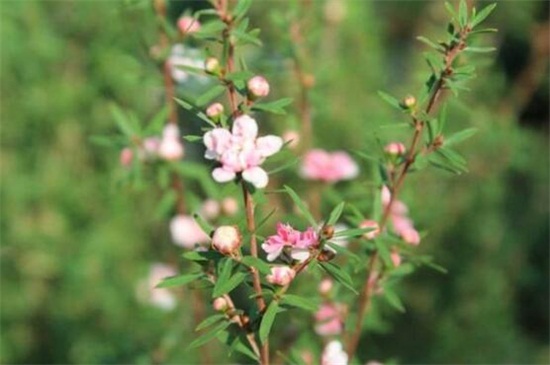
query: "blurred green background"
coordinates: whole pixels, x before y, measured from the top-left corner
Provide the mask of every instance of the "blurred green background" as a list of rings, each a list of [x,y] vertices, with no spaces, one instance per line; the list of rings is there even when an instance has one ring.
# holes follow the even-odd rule
[[[153,214],[157,195],[117,187],[118,151],[92,144],[90,136],[117,133],[108,105],[114,102],[147,121],[163,103],[162,77],[148,54],[158,35],[151,7],[113,1],[1,1],[1,85],[1,233],[0,362],[5,363],[198,363],[199,355],[183,351],[194,331],[189,295],[180,292],[181,302],[176,311],[166,312],[139,302],[135,287],[147,274],[152,261],[178,261],[179,250],[170,243],[166,221]],[[388,312],[386,324],[367,334],[368,351],[360,353],[361,360],[396,361],[403,363],[549,363],[549,224],[548,77],[549,11],[548,1],[501,1],[488,23],[500,31],[481,40],[498,48],[495,54],[472,56],[470,61],[478,66],[478,78],[469,84],[472,91],[450,101],[448,127],[452,131],[474,125],[480,133],[459,148],[469,161],[470,173],[456,177],[434,170],[412,177],[403,195],[419,227],[430,231],[419,251],[434,254],[438,263],[450,270],[447,276],[424,268],[405,281],[402,293],[408,311],[404,314]],[[306,39],[312,56],[306,68],[317,77],[313,91],[314,145],[332,149],[375,150],[374,130],[386,141],[397,138],[394,130],[378,130],[378,126],[401,120],[375,94],[380,88],[401,96],[416,92],[429,73],[420,54],[427,49],[414,38],[421,34],[438,38],[444,34],[447,16],[441,1],[365,1],[331,2],[313,1],[310,16],[313,32]],[[284,13],[287,1],[257,1],[251,11],[251,22],[262,29],[263,49],[254,52],[249,67],[265,72],[277,96],[296,96],[292,71],[287,65],[287,33],[269,16],[273,10]],[[184,9],[206,7],[204,2],[172,2],[168,11],[174,21]],[[269,128],[282,132],[297,119],[275,117]],[[227,362],[221,346],[212,343],[210,349],[214,362]]]

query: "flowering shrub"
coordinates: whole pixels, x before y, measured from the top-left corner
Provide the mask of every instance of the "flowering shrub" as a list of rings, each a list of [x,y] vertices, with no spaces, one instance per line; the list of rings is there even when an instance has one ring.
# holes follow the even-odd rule
[[[447,5],[452,17],[446,41],[433,42],[423,37],[418,38],[436,51],[426,56],[432,73],[420,94],[400,100],[381,91],[380,98],[406,117],[412,134],[410,144],[390,142],[375,155],[353,150],[354,155],[375,167],[378,172],[367,188],[357,161],[346,151],[331,152],[311,147],[312,119],[306,97],[301,104],[302,134],[290,129],[282,137],[266,134],[263,115],[284,115],[292,99],[263,100],[276,93],[267,78],[249,70],[244,58],[237,58],[237,51],[240,46],[261,44],[256,28],[249,31],[247,13],[252,1],[240,0],[232,7],[225,0],[212,1],[213,8],[182,16],[177,23],[178,33],[162,29],[160,67],[164,75],[167,106],[146,129],[137,131],[130,118],[115,109],[116,119],[129,144],[121,150],[120,161],[128,173],[147,166],[158,174],[160,187],[165,191],[164,211],[175,214],[169,225],[173,243],[187,250],[182,254],[187,264],[181,274],[172,276],[167,267],[155,266],[151,278],[165,272],[168,277],[158,284],[159,289],[184,285],[201,292],[200,303],[211,302],[213,313],[196,326],[201,333],[188,345],[188,349],[197,348],[216,338],[241,354],[261,364],[269,364],[276,354],[290,363],[346,364],[355,357],[372,303],[381,298],[397,310],[404,311],[404,305],[395,290],[396,283],[422,265],[440,269],[430,257],[416,253],[415,248],[425,236],[412,221],[407,205],[398,198],[408,175],[430,166],[459,174],[467,171],[465,159],[452,148],[473,134],[470,128],[447,137],[445,128],[446,114],[439,107],[447,90],[457,94],[473,75],[473,67],[456,61],[463,52],[486,52],[492,49],[470,46],[471,36],[491,31],[478,28],[495,6],[489,6],[478,12],[461,2],[458,11]],[[297,347],[288,354],[279,353],[271,344],[277,342],[278,321],[287,310],[291,316],[306,310],[311,321],[307,328],[318,336],[317,343],[309,338],[309,348]],[[367,207],[337,197],[330,200],[331,209],[324,209],[318,197],[332,185],[348,183],[360,187],[361,200],[371,199]],[[175,95],[175,83],[184,83],[192,75],[206,81],[210,88],[191,100]],[[181,135],[176,103],[203,121],[202,135]],[[312,186],[302,192],[271,176],[294,167],[293,155],[302,160],[296,173]],[[183,57],[188,39],[203,45],[222,44],[221,49],[211,49],[203,65]],[[220,197],[216,183],[232,183],[242,194],[242,209],[231,197]],[[151,296],[151,302],[167,309],[174,307],[171,297],[163,291]],[[207,198],[202,202],[188,202],[187,185],[198,186]],[[315,85],[312,75],[300,74],[299,86],[305,95]],[[205,161],[198,163],[187,159],[185,150],[203,148]],[[320,282],[315,294],[298,284],[304,280]],[[164,8],[156,1],[158,17],[165,17]],[[261,206],[277,207],[264,216]]]

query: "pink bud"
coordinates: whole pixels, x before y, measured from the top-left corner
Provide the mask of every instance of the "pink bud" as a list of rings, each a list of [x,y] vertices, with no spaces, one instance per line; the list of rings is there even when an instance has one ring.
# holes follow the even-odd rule
[[[206,115],[209,117],[214,119],[220,117],[224,111],[224,108],[222,104],[220,103],[213,103],[215,104],[211,104],[206,110]]]
[[[273,266],[271,269],[271,274],[266,277],[267,281],[272,284],[281,286],[285,286],[289,285],[294,278],[296,274],[295,270],[287,266]]]
[[[300,141],[300,136],[298,132],[294,130],[288,130],[284,132],[282,137],[285,143],[288,143],[288,147],[292,149],[295,149],[298,145]]]
[[[419,233],[413,228],[408,228],[410,229],[406,229],[401,232],[400,233],[403,240],[407,243],[415,246],[419,244],[421,239]]]
[[[320,283],[318,289],[321,294],[325,295],[329,294],[333,287],[333,282],[331,279],[325,278]]]
[[[187,34],[196,32],[200,30],[201,26],[200,22],[192,17],[190,16],[181,16],[177,22],[178,28],[182,34]]]
[[[404,154],[406,150],[406,148],[402,143],[398,142],[394,142],[387,144],[384,149],[387,154],[399,156]]]
[[[231,197],[229,197],[223,199],[221,205],[222,203],[222,209],[225,214],[230,216],[236,214],[240,208],[236,199]]]
[[[184,149],[182,143],[178,139],[168,138],[164,138],[160,143],[158,151],[158,155],[162,158],[169,161],[173,161],[178,160],[182,158],[184,154]]]
[[[268,82],[264,77],[260,76],[256,76],[247,81],[247,87],[251,95],[252,96],[256,98],[264,97],[268,95],[270,90],[270,87]]]
[[[392,250],[391,254],[390,255],[391,260],[394,266],[396,267],[400,266],[401,262],[401,257],[399,253],[395,250]]]
[[[218,251],[223,254],[229,255],[233,253],[238,250],[241,245],[242,237],[240,232],[237,226],[219,226],[214,232],[212,239],[212,246]]]
[[[228,308],[228,304],[225,298],[221,297],[219,297],[214,300],[212,305],[213,305],[214,310],[218,311],[219,312],[223,312],[227,310]]]
[[[366,220],[359,224],[360,229],[361,228],[370,228],[374,229],[370,231],[363,234],[363,235],[366,239],[371,240],[375,238],[379,235],[380,232],[379,223],[373,220]]]
[[[127,167],[131,165],[133,158],[133,152],[131,148],[127,147],[121,150],[119,160],[121,165],[125,167]]]
[[[384,185],[382,188],[381,193],[381,201],[383,206],[387,206],[390,203],[391,199],[391,193],[388,187]]]
[[[202,203],[201,212],[203,214],[205,218],[210,219],[216,219],[218,216],[220,212],[220,205],[216,200],[210,199],[208,199]]]

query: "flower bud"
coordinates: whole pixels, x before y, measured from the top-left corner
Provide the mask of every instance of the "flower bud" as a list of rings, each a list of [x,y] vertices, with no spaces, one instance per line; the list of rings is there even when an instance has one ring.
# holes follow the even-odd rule
[[[241,245],[242,237],[240,232],[237,226],[219,226],[214,232],[212,238],[212,246],[218,251],[223,254],[228,255],[232,254],[238,250]]]
[[[216,219],[218,216],[220,212],[220,205],[216,200],[210,199],[208,199],[203,202],[201,209],[201,212],[204,216],[205,218],[210,219]]]
[[[224,106],[220,103],[214,103],[209,106],[206,110],[206,115],[210,118],[216,120],[222,115],[224,111]]]
[[[390,155],[395,156],[400,156],[404,154],[406,150],[406,148],[402,143],[398,142],[394,142],[387,144],[384,149],[385,152]]]
[[[125,167],[127,167],[131,165],[133,158],[133,152],[131,148],[127,147],[121,150],[119,160],[121,165]]]
[[[401,257],[399,253],[395,250],[392,250],[391,254],[390,255],[391,260],[394,266],[396,267],[400,266],[401,262]]]
[[[295,149],[298,145],[300,140],[300,136],[298,132],[293,130],[288,130],[283,133],[282,137],[285,143],[287,143],[288,147],[291,149]]]
[[[159,146],[158,151],[158,155],[162,158],[168,161],[175,161],[181,159],[184,155],[184,149],[182,143],[178,139],[170,138],[163,138]]]
[[[247,87],[249,92],[249,96],[253,99],[264,97],[269,94],[270,88],[268,81],[264,77],[260,76],[256,76],[252,78],[247,81]]]
[[[237,213],[239,209],[239,207],[238,203],[236,199],[231,197],[229,197],[223,199],[221,205],[222,203],[222,209],[225,214],[229,216],[231,216]]]
[[[213,302],[212,305],[214,309],[215,310],[219,312],[225,312],[228,308],[229,307],[227,302],[225,298],[221,297],[217,297]]]
[[[406,96],[402,101],[402,104],[404,107],[409,109],[415,106],[416,104],[416,99],[414,96],[408,95],[410,96]]]
[[[319,293],[323,295],[328,295],[332,289],[333,287],[333,281],[330,279],[326,278],[322,280],[319,285],[318,288]]]
[[[188,34],[196,32],[200,30],[201,26],[200,22],[196,19],[190,16],[183,16],[178,19],[177,25],[179,30],[182,34]]]
[[[421,239],[419,233],[413,228],[409,228],[411,229],[406,229],[401,232],[401,236],[403,240],[407,243],[415,246],[419,244]]]
[[[295,270],[287,266],[275,266],[271,268],[271,274],[266,277],[267,281],[272,284],[281,286],[285,286],[289,285],[294,278],[296,274]]]
[[[205,60],[205,64],[204,67],[206,72],[211,74],[215,74],[216,75],[220,73],[220,64],[217,58],[213,57],[209,57]]]
[[[335,227],[331,225],[326,225],[324,226],[323,226],[321,234],[324,239],[331,239],[334,235],[335,231]]]
[[[366,220],[359,224],[360,229],[361,228],[370,228],[374,229],[370,231],[363,234],[363,237],[369,240],[371,240],[375,238],[379,235],[380,231],[378,222],[377,222],[373,220]]]

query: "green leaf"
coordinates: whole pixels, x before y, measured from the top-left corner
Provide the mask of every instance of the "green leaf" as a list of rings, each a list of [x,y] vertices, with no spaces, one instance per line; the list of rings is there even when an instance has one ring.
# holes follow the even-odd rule
[[[185,259],[195,262],[199,263],[200,262],[206,262],[212,260],[217,261],[225,257],[220,253],[216,251],[210,250],[208,251],[190,251],[186,252],[181,256]]]
[[[343,211],[345,206],[345,202],[342,202],[336,206],[331,212],[327,221],[326,225],[332,225],[336,224],[336,223],[342,214]]]
[[[460,174],[468,171],[464,158],[457,153],[444,147],[439,149],[433,154],[429,155],[429,162],[433,165],[437,167],[441,168],[456,174]]]
[[[384,296],[390,305],[391,305],[396,309],[401,312],[405,312],[405,308],[402,303],[399,297],[392,291],[386,288],[385,288],[384,292],[383,290]]]
[[[494,51],[497,49],[494,47],[473,47],[469,46],[464,49],[465,52],[480,53],[489,53]]]
[[[247,343],[246,337],[239,332],[227,331],[223,331],[218,334],[218,339],[223,343],[229,346],[230,350],[228,356],[232,353],[233,349],[234,350],[250,358],[255,361],[259,362],[259,358],[249,347]]]
[[[270,274],[271,270],[270,265],[265,262],[259,258],[252,256],[246,256],[241,259],[242,263],[248,267],[254,267],[259,271],[264,274]]]
[[[199,214],[196,213],[192,215],[195,220],[199,225],[204,232],[205,234],[209,235],[214,231],[214,227],[211,226],[207,221],[202,218]]]
[[[204,93],[196,99],[196,104],[199,106],[204,106],[208,104],[214,99],[223,93],[226,89],[224,86],[220,85],[216,85]]]
[[[315,312],[318,308],[317,304],[313,302],[310,298],[305,298],[300,296],[289,294],[285,294],[281,301],[281,305],[288,305],[306,310],[308,311]]]
[[[215,314],[203,320],[200,324],[199,323],[195,329],[195,331],[199,331],[212,325],[222,320],[226,320],[226,316],[223,314]]]
[[[458,17],[456,13],[454,8],[453,7],[449,2],[445,2],[445,7],[447,11],[448,11],[452,18],[457,19],[458,19]]]
[[[372,231],[376,228],[352,228],[344,230],[336,232],[335,231],[334,238],[343,237],[360,237],[364,234]]]
[[[487,6],[477,13],[472,21],[471,25],[471,29],[475,27],[485,20],[492,12],[496,7],[498,5],[495,3]]]
[[[193,341],[187,346],[187,350],[188,350],[201,346],[215,338],[220,332],[224,330],[228,327],[230,326],[231,322],[227,321],[225,321],[214,327],[197,338]]]
[[[394,97],[382,91],[378,91],[378,95],[385,101],[390,105],[395,108],[401,110],[403,110],[403,107],[401,105],[400,101]]]
[[[283,115],[287,112],[283,109],[294,101],[292,98],[284,98],[272,102],[266,103],[255,103],[252,108],[252,110],[270,112],[274,114]]]
[[[494,28],[487,28],[485,29],[481,29],[472,31],[470,34],[471,35],[483,34],[490,33],[497,33],[498,31],[498,29]]]
[[[236,272],[238,273],[233,274],[224,284],[217,287],[215,286],[213,293],[213,298],[217,297],[230,292],[242,283],[243,283],[248,275],[246,273],[240,272]]]
[[[379,158],[374,156],[371,156],[363,152],[356,150],[352,150],[352,153],[365,160],[376,162],[378,165],[379,161]]]
[[[193,33],[193,37],[201,39],[206,39],[217,40],[221,33],[226,27],[225,23],[219,20],[214,20],[205,23],[201,25],[201,27],[199,31]]]
[[[235,19],[239,19],[244,16],[249,9],[252,3],[252,0],[239,0],[234,8],[232,13]]]
[[[321,268],[337,281],[350,290],[356,294],[358,293],[353,286],[352,280],[348,273],[342,270],[337,266],[331,263],[327,262],[321,262],[320,265]]]
[[[203,136],[189,135],[185,135],[187,136],[183,136],[183,139],[187,141],[192,142],[201,141],[203,138]]]
[[[200,278],[205,274],[202,273],[193,273],[195,274],[190,274],[172,277],[166,278],[160,283],[155,286],[157,288],[165,288],[178,286],[182,286],[192,282]]]
[[[190,103],[182,99],[176,98],[173,99],[181,106],[185,109],[190,111],[192,112],[198,117],[204,121],[211,126],[215,128],[218,126],[211,120],[199,109],[194,106]]]
[[[278,302],[274,300],[269,305],[265,313],[264,314],[260,325],[259,334],[260,341],[263,343],[268,339],[273,324],[276,316],[278,312],[279,306]]]
[[[165,124],[168,118],[168,116],[169,110],[167,106],[165,106],[161,108],[161,109],[153,118],[147,126],[144,131],[145,134],[154,134],[160,132]]]
[[[237,39],[240,44],[253,44],[257,46],[262,46],[262,42],[261,41],[257,36],[259,34],[259,30],[255,29],[247,33],[235,29],[232,33]]]
[[[465,27],[468,21],[468,12],[467,5],[465,0],[460,0],[459,7],[458,19],[460,27]]]
[[[386,267],[393,267],[393,264],[391,258],[391,254],[387,244],[386,243],[382,237],[381,237],[374,240],[375,245],[380,256]]]
[[[112,115],[117,125],[122,133],[129,137],[131,137],[137,134],[137,129],[131,124],[130,120],[118,106],[114,104],[110,104],[110,110]]]
[[[236,72],[225,75],[226,80],[235,82],[236,81],[246,81],[255,75],[252,72],[248,71],[238,71],[240,72]]]
[[[361,262],[361,258],[355,254],[350,250],[349,250],[345,247],[341,246],[336,243],[329,241],[330,242],[325,243],[339,254],[342,254],[346,256],[350,257],[354,264],[358,264]]]
[[[450,137],[446,139],[444,143],[445,147],[451,146],[459,143],[471,137],[477,133],[477,128],[470,128],[463,130],[454,134]]]
[[[416,39],[429,46],[434,49],[438,51],[443,51],[445,50],[443,46],[440,45],[433,42],[427,38],[422,36],[417,36]]]
[[[284,188],[298,208],[302,213],[304,216],[313,227],[317,227],[317,222],[309,211],[304,203],[293,189],[286,185],[285,184]]]

